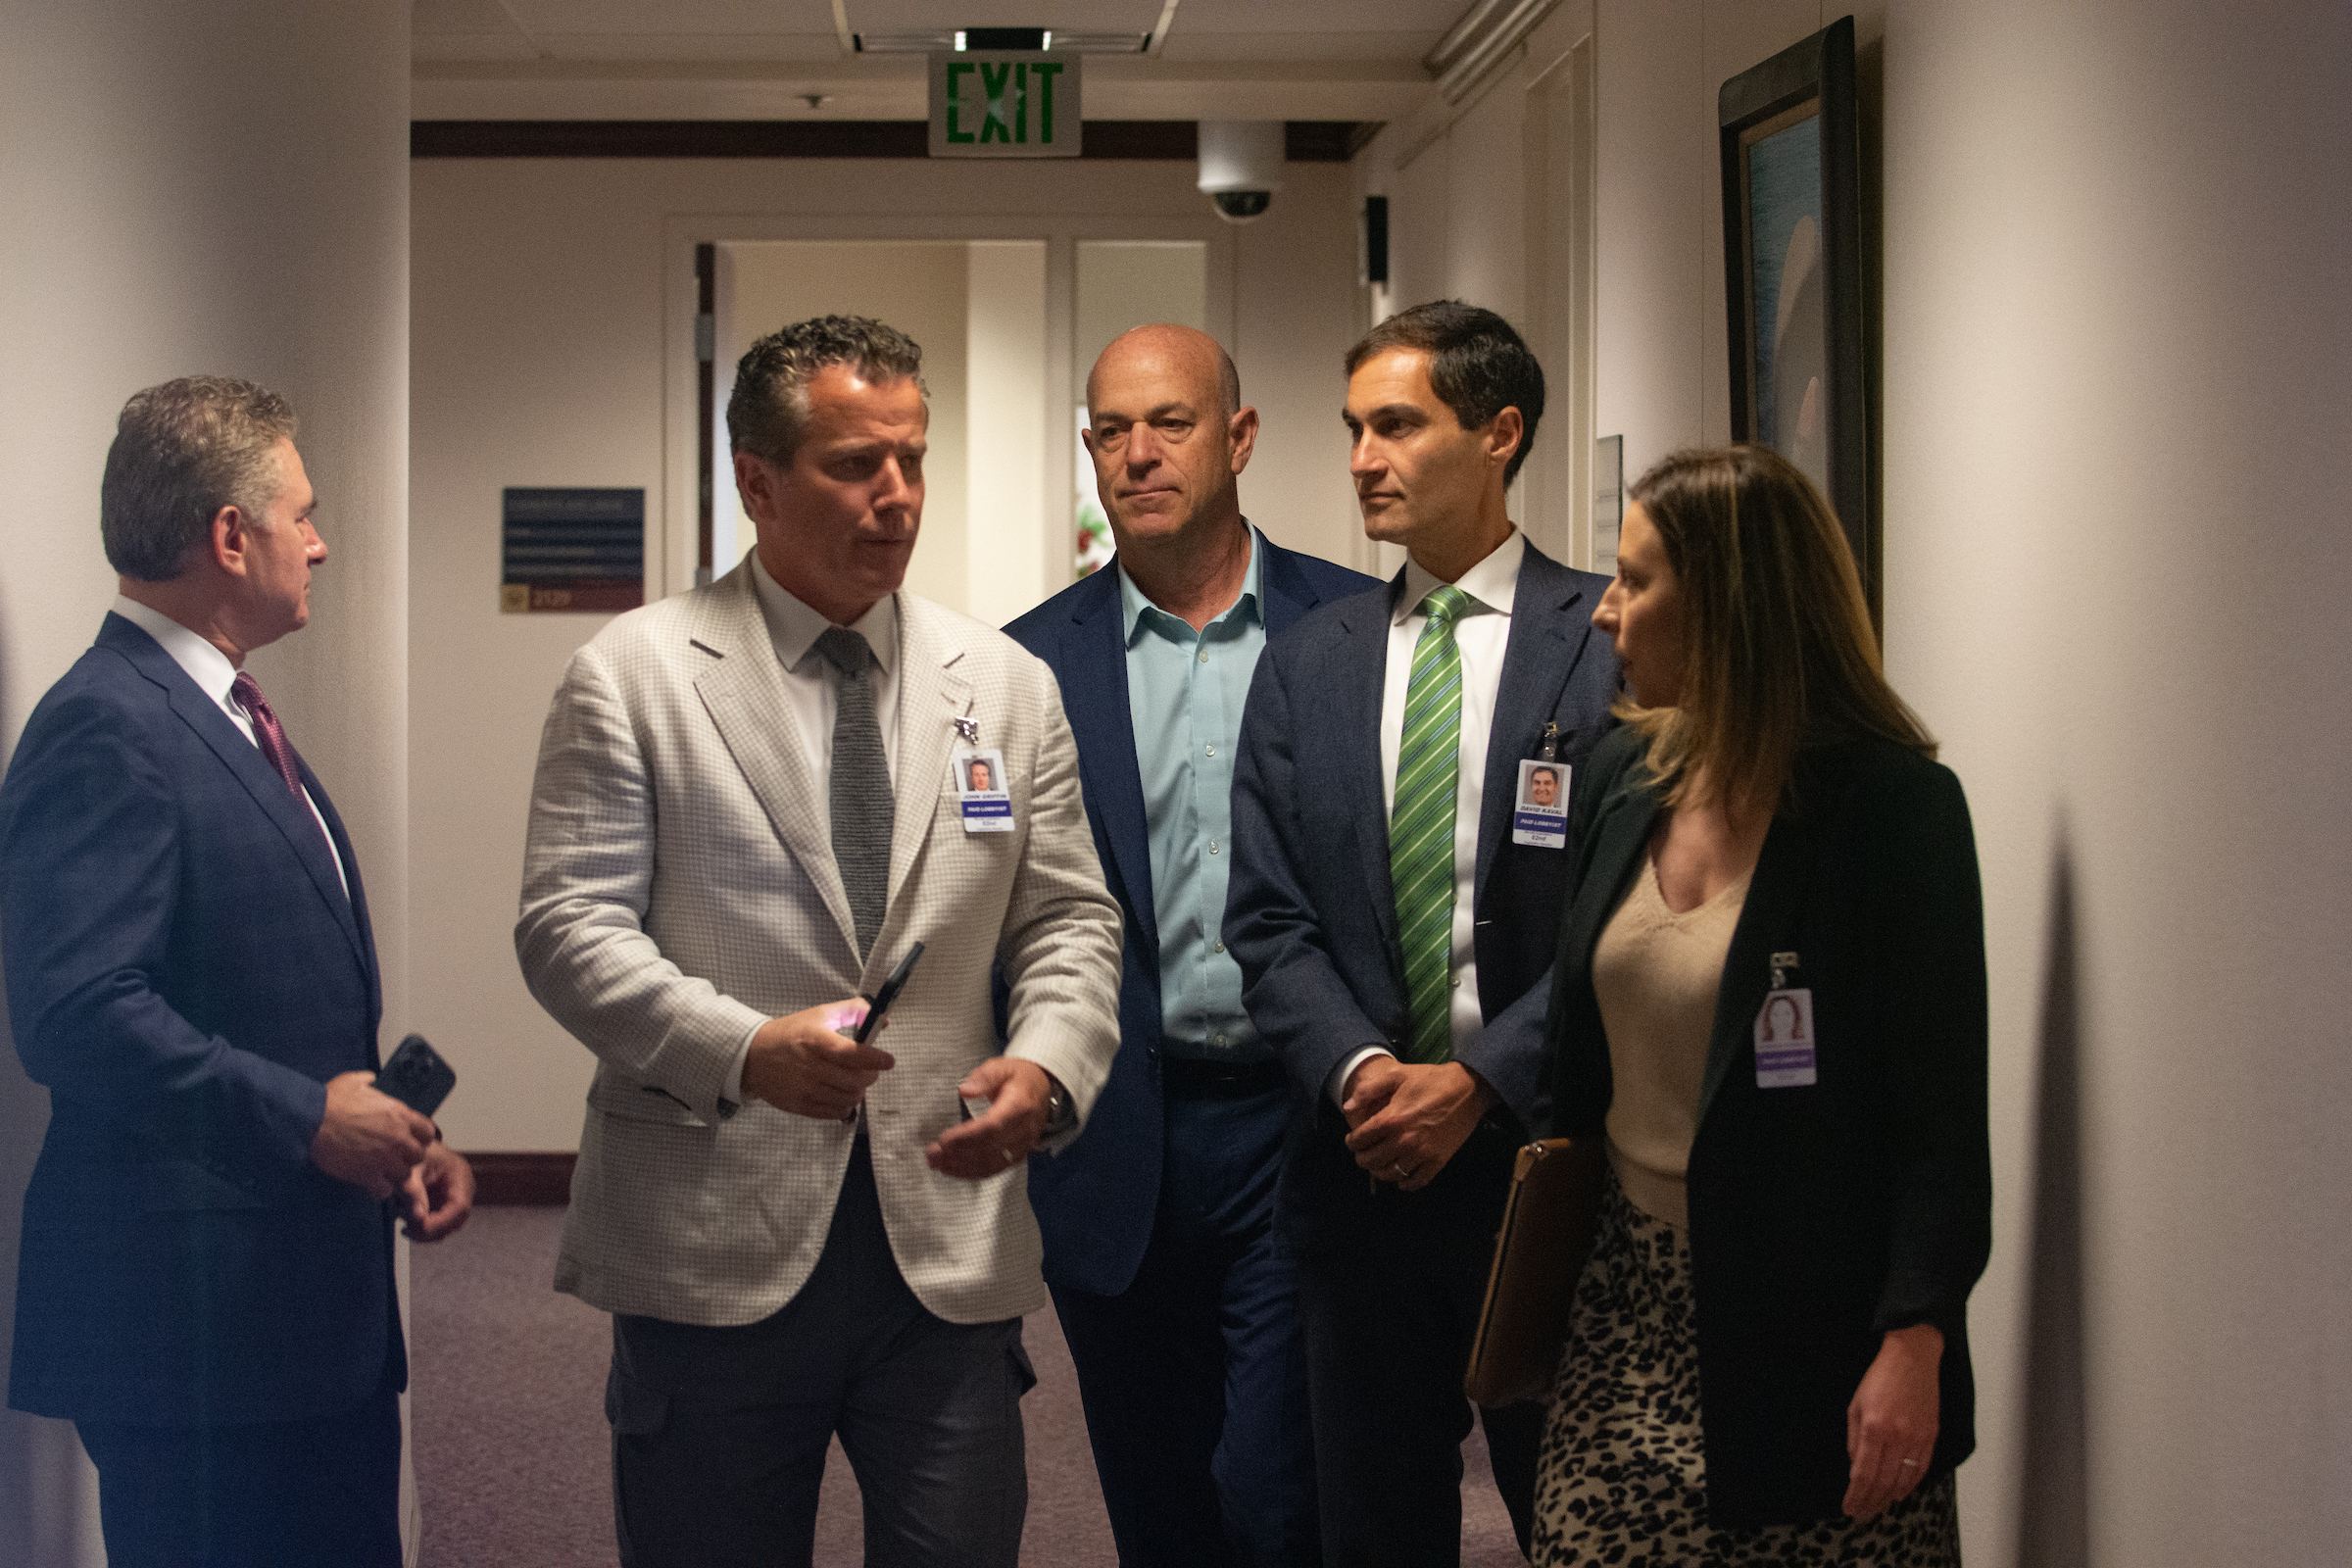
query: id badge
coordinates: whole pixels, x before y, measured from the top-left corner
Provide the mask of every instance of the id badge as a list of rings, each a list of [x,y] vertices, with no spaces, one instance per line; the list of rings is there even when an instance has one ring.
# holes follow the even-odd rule
[[[1015,826],[1001,751],[967,748],[953,752],[951,760],[952,788],[956,797],[962,827],[967,833],[1011,832]]]
[[[1544,760],[1522,760],[1519,763],[1518,784],[1514,807],[1512,842],[1517,845],[1552,849],[1565,848],[1571,770],[1566,762]]]
[[[1817,1060],[1812,995],[1809,988],[1775,989],[1767,994],[1754,1025],[1754,1048],[1757,1085],[1761,1090],[1814,1085],[1817,1081]]]

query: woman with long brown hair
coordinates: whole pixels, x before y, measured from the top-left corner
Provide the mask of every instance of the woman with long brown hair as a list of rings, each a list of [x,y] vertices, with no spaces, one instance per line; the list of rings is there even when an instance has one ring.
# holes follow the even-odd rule
[[[1963,793],[1917,719],[1885,681],[1861,585],[1837,518],[1799,470],[1767,449],[1741,446],[1671,455],[1631,488],[1616,577],[1592,619],[1612,636],[1626,678],[1618,730],[1572,782],[1573,881],[1548,1019],[1554,1134],[1605,1138],[1610,1172],[1599,1236],[1580,1282],[1542,1455],[1535,1554],[1538,1563],[1956,1565],[1952,1470],[1975,1444],[1964,1304],[1990,1247],[1983,920],[1973,838]]]

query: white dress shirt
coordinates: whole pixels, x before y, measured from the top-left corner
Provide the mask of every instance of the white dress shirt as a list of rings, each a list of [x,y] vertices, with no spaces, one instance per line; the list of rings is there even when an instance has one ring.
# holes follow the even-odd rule
[[[1474,941],[1476,864],[1488,746],[1509,638],[1516,584],[1526,548],[1524,535],[1514,527],[1504,542],[1460,576],[1455,584],[1475,602],[1455,622],[1454,635],[1462,672],[1453,862],[1454,892],[1450,945],[1450,1035],[1455,1048],[1485,1025],[1478,988]],[[1404,714],[1415,647],[1428,618],[1421,606],[1442,580],[1408,559],[1403,589],[1393,607],[1386,662],[1380,737],[1386,808],[1393,814]],[[1369,1047],[1341,1061],[1328,1087],[1335,1102],[1342,1101],[1349,1073],[1371,1055],[1394,1054],[1382,1047]]]
[[[258,751],[260,746],[247,713],[231,699],[231,689],[238,670],[220,650],[201,635],[151,607],[119,595],[111,609],[145,631],[174,660],[204,695],[214,702]],[[338,850],[317,804],[305,788],[304,799],[318,824],[348,901],[350,884]]]
[[[832,664],[814,646],[833,622],[776,583],[755,553],[752,558],[753,582],[774,650],[784,672],[788,710],[819,792],[828,792],[836,707]],[[878,663],[875,710],[888,768],[895,788],[901,661],[897,596],[886,595],[848,628],[864,636]]]
[[[820,799],[828,801],[836,705],[833,664],[814,645],[833,622],[776,583],[755,552],[751,559],[753,583],[775,654],[783,671],[788,711]],[[878,662],[875,710],[887,766],[895,790],[900,685],[900,623],[896,595],[887,595],[848,628],[863,636]],[[742,1103],[742,1077],[754,1029],[738,1048],[722,1095],[732,1104]]]

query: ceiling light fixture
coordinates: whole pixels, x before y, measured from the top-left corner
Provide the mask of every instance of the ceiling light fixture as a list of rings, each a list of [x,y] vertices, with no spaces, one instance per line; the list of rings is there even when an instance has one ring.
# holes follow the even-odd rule
[[[986,51],[1049,51],[1060,54],[1132,54],[1149,52],[1154,41],[1152,33],[1095,32],[1046,28],[969,27],[951,30],[927,31],[855,32],[850,34],[852,52],[867,54],[895,54]],[[1174,9],[1171,3],[1162,19]]]

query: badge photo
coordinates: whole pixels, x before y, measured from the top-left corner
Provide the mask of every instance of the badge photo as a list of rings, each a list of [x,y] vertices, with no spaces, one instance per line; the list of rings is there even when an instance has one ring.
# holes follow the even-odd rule
[[[1811,989],[1789,988],[1769,991],[1756,1018],[1753,1033],[1757,1086],[1762,1089],[1811,1086],[1817,1082],[1817,1055]]]
[[[955,751],[951,758],[951,787],[956,796],[962,826],[967,833],[1013,831],[1014,822],[1001,751],[965,748]]]
[[[1571,775],[1567,762],[1531,758],[1520,761],[1514,808],[1512,841],[1516,845],[1553,849],[1565,848]]]

